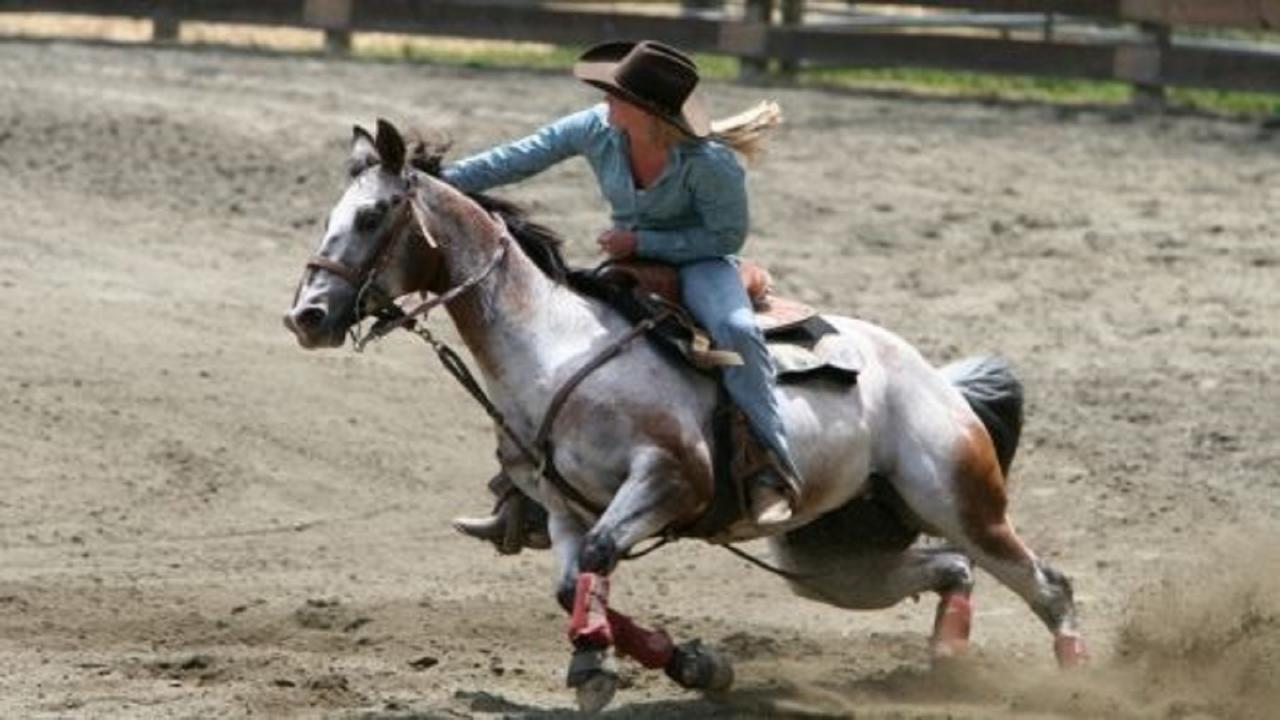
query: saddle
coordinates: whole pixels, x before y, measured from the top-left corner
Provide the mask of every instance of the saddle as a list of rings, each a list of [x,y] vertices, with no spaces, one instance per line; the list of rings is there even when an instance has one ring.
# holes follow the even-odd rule
[[[609,261],[594,269],[571,272],[569,282],[574,289],[610,304],[634,324],[664,317],[646,336],[674,362],[685,363],[704,373],[715,373],[719,368],[743,363],[736,353],[715,348],[704,330],[695,323],[681,304],[678,271],[673,266],[650,261]],[[778,383],[825,381],[853,385],[864,363],[854,347],[840,341],[838,331],[807,304],[773,294],[771,274],[759,264],[744,259],[738,265],[743,285],[750,299],[775,366]],[[713,423],[716,485],[710,508],[689,527],[674,529],[678,535],[728,541],[725,531],[747,512],[744,483],[773,460],[756,439],[744,414],[732,403],[721,385]]]
[[[579,291],[608,303],[633,322],[640,322],[666,312],[673,317],[660,324],[651,335],[691,366],[704,371],[742,363],[735,353],[714,348],[707,334],[689,315],[682,305],[677,268],[666,264],[648,261],[609,261],[594,269],[570,273],[570,284]],[[773,291],[771,274],[764,267],[750,260],[741,260],[738,265],[740,275],[775,365],[779,382],[799,382],[820,378],[853,384],[862,366],[862,358],[848,346],[823,340],[838,333],[812,307],[798,301],[776,295]]]

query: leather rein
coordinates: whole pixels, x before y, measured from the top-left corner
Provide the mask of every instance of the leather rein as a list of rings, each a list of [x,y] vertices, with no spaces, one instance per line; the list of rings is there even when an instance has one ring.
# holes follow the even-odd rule
[[[553,452],[550,439],[556,418],[576,387],[593,372],[620,354],[632,341],[648,332],[672,314],[667,311],[636,324],[627,332],[613,340],[570,376],[555,392],[544,414],[532,443],[526,443],[509,424],[459,355],[417,321],[433,308],[448,304],[477,286],[496,270],[506,257],[513,239],[501,216],[492,216],[502,227],[497,249],[479,272],[444,292],[423,300],[408,310],[402,309],[374,283],[383,269],[397,240],[411,217],[425,241],[434,248],[439,247],[427,230],[423,208],[412,189],[401,201],[377,251],[361,268],[354,268],[333,259],[316,254],[307,260],[306,267],[326,270],[344,279],[357,289],[356,313],[362,312],[365,295],[373,294],[380,305],[368,314],[379,318],[369,330],[362,333],[358,320],[351,330],[354,349],[361,353],[368,344],[402,328],[419,336],[434,349],[443,366],[477,402],[529,464],[566,499],[587,513],[599,517],[606,507],[588,498],[561,476],[551,460]]]

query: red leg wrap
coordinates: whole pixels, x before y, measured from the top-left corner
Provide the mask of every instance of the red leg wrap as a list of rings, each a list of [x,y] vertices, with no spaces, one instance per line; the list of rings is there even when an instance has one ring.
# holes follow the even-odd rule
[[[645,668],[654,669],[664,668],[674,653],[675,647],[669,635],[662,629],[648,630],[638,625],[629,617],[613,610],[608,610],[608,621],[613,633],[618,652],[637,661]]]
[[[967,651],[971,627],[972,607],[969,592],[954,591],[941,593],[939,601],[931,644],[934,655],[940,657],[950,657]]]
[[[1065,669],[1083,666],[1088,662],[1088,652],[1082,637],[1074,633],[1060,633],[1055,636],[1055,655],[1061,668]]]
[[[610,627],[607,606],[609,583],[607,576],[584,572],[579,575],[577,582],[573,610],[570,621],[569,638],[576,648],[606,648],[613,644],[613,635]]]

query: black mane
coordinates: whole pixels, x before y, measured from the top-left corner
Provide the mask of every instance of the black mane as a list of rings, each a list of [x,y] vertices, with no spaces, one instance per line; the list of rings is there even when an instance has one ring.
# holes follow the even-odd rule
[[[525,253],[543,273],[557,283],[564,284],[571,270],[562,254],[563,239],[550,228],[529,219],[527,210],[514,202],[482,193],[468,193],[468,196],[488,212],[498,215],[505,223],[510,232]],[[431,141],[418,137],[412,141],[408,161],[412,167],[439,179],[443,159],[450,146],[448,142],[439,140]]]
[[[547,227],[529,220],[526,210],[513,202],[481,193],[469,193],[469,197],[486,210],[501,217],[524,252],[546,276],[580,294],[603,302],[633,324],[654,318],[655,311],[651,303],[641,299],[626,278],[609,278],[601,275],[598,268],[570,268],[561,254],[562,239]],[[677,364],[685,363],[683,348],[690,341],[688,330],[680,320],[669,316],[644,336],[661,352],[668,355]],[[428,140],[415,133],[409,146],[408,163],[413,168],[439,179],[444,156],[450,144],[443,140]]]

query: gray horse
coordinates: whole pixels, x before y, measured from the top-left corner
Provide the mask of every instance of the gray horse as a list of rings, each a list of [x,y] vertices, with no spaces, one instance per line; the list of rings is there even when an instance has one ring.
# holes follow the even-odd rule
[[[559,563],[558,598],[569,614],[574,651],[568,677],[584,710],[597,711],[611,699],[617,684],[607,648],[666,672],[683,686],[723,691],[733,679],[727,658],[695,642],[676,646],[662,630],[645,629],[608,606],[609,578],[625,554],[646,539],[696,522],[714,496],[712,416],[718,391],[709,378],[665,358],[647,342],[632,343],[574,386],[545,434],[547,457],[528,451],[559,388],[633,329],[613,308],[577,293],[561,281],[559,252],[537,232],[522,231],[508,209],[508,222],[406,160],[405,140],[393,126],[380,120],[376,137],[356,127],[349,157],[350,184],[330,214],[318,252],[308,262],[285,322],[304,348],[340,347],[354,323],[388,299],[423,292],[447,299],[446,309],[481,372],[484,386],[511,432],[500,436],[499,458],[514,483],[548,509],[552,549]],[[1008,517],[1005,478],[1021,428],[1021,389],[1003,362],[985,358],[936,369],[902,338],[873,324],[843,317],[823,317],[866,362],[856,385],[821,383],[779,386],[779,402],[804,482],[793,519],[784,527],[759,528],[740,518],[721,538],[735,541],[771,535],[772,549],[797,594],[843,608],[876,610],[927,590],[941,595],[932,644],[937,656],[955,655],[967,648],[974,562],[1022,597],[1049,629],[1060,664],[1078,665],[1086,656],[1068,580],[1025,547]],[[911,542],[919,532],[945,539],[945,547],[923,548]],[[867,514],[867,496],[880,497],[889,511]],[[893,518],[882,530],[870,520]]]

